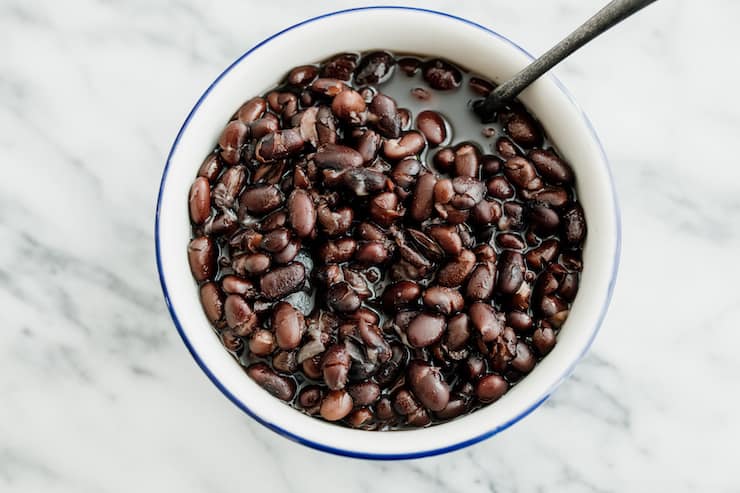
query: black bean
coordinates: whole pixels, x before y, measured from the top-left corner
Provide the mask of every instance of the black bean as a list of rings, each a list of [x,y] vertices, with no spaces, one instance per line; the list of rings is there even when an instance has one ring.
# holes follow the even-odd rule
[[[433,411],[441,411],[446,407],[449,401],[449,387],[443,378],[438,368],[430,366],[425,363],[418,360],[413,360],[409,363],[407,375],[412,392],[425,407]]]
[[[463,297],[457,289],[439,286],[431,286],[425,290],[422,298],[425,305],[429,308],[444,315],[450,315],[462,309],[464,305]]]
[[[484,403],[488,403],[493,402],[501,398],[508,389],[509,385],[503,377],[495,374],[490,374],[483,377],[477,382],[475,390],[477,399]]]
[[[437,280],[441,286],[452,287],[456,287],[463,284],[472,270],[476,261],[475,256],[470,250],[463,250],[457,258],[451,261],[441,268],[438,273]]]
[[[416,119],[416,126],[422,133],[431,147],[436,147],[446,140],[447,136],[447,131],[444,118],[438,113],[434,111],[427,110],[419,113]]]
[[[248,374],[257,384],[276,397],[282,400],[287,401],[291,400],[295,394],[296,388],[295,381],[291,378],[279,375],[272,370],[264,363],[256,363],[247,369]]]
[[[198,177],[193,183],[190,190],[189,201],[190,216],[191,220],[194,224],[202,224],[210,216],[210,184],[207,178],[203,177]]]
[[[569,165],[555,154],[552,150],[536,149],[529,152],[528,156],[534,165],[545,180],[553,184],[569,184],[574,182],[573,172]]]
[[[344,53],[335,56],[326,62],[321,69],[321,77],[330,77],[347,81],[351,78],[351,76],[357,65],[358,56],[350,53]]]
[[[312,65],[305,65],[303,66],[296,67],[290,71],[286,79],[289,84],[298,87],[304,87],[314,80],[318,74],[318,69]]]
[[[462,78],[461,72],[453,65],[441,59],[433,59],[422,64],[422,74],[425,81],[434,89],[445,91],[453,89],[460,85]]]
[[[582,242],[586,235],[586,224],[583,211],[579,204],[575,204],[565,211],[562,217],[562,221],[565,241],[572,246],[578,246]]]
[[[521,253],[508,250],[501,253],[498,265],[498,282],[497,284],[499,291],[505,294],[513,294],[518,290],[524,279],[524,262]]]
[[[396,161],[405,158],[418,155],[424,148],[426,144],[424,136],[420,133],[415,131],[411,131],[406,133],[401,137],[397,139],[389,139],[385,141],[382,148],[384,156],[390,160]]]
[[[295,262],[286,266],[273,269],[268,273],[263,275],[260,281],[261,294],[268,299],[275,300],[285,296],[300,289],[304,284],[306,275],[304,266],[299,263]]]
[[[368,116],[369,120],[377,131],[384,137],[394,139],[399,137],[401,129],[401,120],[395,100],[383,94],[378,94],[372,100],[368,108],[370,115]]]
[[[284,196],[279,187],[272,185],[259,185],[248,189],[243,192],[240,198],[240,203],[250,214],[264,214],[273,211],[282,204],[284,200]]]
[[[360,61],[355,71],[355,82],[362,85],[373,84],[377,84],[384,81],[390,74],[395,62],[393,58],[389,53],[380,51],[366,54]]]
[[[211,238],[207,236],[202,236],[191,240],[188,246],[188,257],[190,268],[194,278],[198,281],[204,281],[213,277],[216,273],[216,262],[217,248]]]
[[[444,316],[427,313],[421,313],[410,321],[406,330],[408,339],[410,344],[415,347],[426,347],[440,340],[445,330],[446,324]]]
[[[223,293],[216,283],[212,282],[206,282],[200,288],[200,300],[207,317],[211,323],[215,324],[223,318],[224,308],[224,301],[225,297]]]
[[[492,306],[484,302],[476,302],[471,304],[468,311],[472,325],[477,331],[484,342],[489,342],[494,340],[503,332],[505,321],[505,315],[496,311]]]

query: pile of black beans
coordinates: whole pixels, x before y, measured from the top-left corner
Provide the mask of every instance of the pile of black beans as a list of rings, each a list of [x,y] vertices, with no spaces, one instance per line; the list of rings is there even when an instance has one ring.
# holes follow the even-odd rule
[[[244,103],[225,127],[213,152],[203,162],[190,191],[189,206],[193,235],[188,247],[189,260],[205,312],[227,349],[246,367],[246,373],[268,392],[308,414],[356,428],[379,431],[441,423],[495,401],[529,372],[555,345],[557,332],[567,317],[578,288],[586,223],[575,194],[573,171],[548,144],[539,123],[517,102],[495,116],[504,131],[486,154],[477,142],[448,143],[448,122],[435,110],[413,115],[379,90],[389,78],[421,75],[428,87],[418,90],[443,96],[464,84],[483,97],[494,86],[479,77],[463,77],[464,71],[444,60],[394,56],[385,52],[340,54],[323,63],[293,68],[277,88]]]

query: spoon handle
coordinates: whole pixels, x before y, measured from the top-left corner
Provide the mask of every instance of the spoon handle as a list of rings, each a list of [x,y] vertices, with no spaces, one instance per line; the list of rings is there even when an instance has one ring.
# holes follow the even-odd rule
[[[574,31],[545,53],[504,83],[500,84],[475,110],[480,115],[490,116],[502,102],[509,100],[515,97],[524,89],[542,75],[579,48],[599,35],[656,0],[613,0]]]

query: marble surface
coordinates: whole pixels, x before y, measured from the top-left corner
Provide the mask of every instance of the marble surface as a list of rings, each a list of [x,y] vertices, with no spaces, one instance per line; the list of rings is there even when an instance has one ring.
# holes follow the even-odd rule
[[[612,161],[623,210],[624,248],[620,278],[610,313],[591,352],[571,377],[542,408],[506,432],[465,450],[430,459],[385,463],[339,458],[298,446],[262,428],[229,403],[196,367],[172,325],[161,296],[153,254],[153,216],[160,175],[173,138],[191,106],[214,77],[243,51],[268,35],[306,17],[360,3],[356,2],[150,1],[44,1],[0,0],[0,322],[0,492],[249,491],[255,487],[279,493],[368,491],[495,492],[740,491],[735,473],[740,435],[739,359],[740,279],[740,170],[732,146],[740,127],[740,71],[736,63],[738,1],[662,1],[581,51],[555,70],[592,118]],[[467,17],[494,28],[538,54],[598,8],[603,1],[568,0],[504,2],[479,1],[427,1],[422,5]]]

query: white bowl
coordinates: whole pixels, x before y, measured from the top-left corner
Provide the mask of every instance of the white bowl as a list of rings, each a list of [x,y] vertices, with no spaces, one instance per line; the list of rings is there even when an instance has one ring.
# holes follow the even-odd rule
[[[541,78],[519,97],[538,118],[563,156],[570,162],[577,176],[577,191],[585,212],[589,231],[583,254],[584,265],[579,293],[553,351],[526,377],[497,402],[464,417],[431,428],[394,432],[375,432],[350,429],[307,416],[267,393],[249,378],[237,362],[223,348],[201,309],[198,292],[188,266],[186,248],[190,235],[187,196],[201,159],[212,149],[224,124],[243,101],[270,88],[292,66],[318,61],[340,51],[359,51],[380,48],[394,52],[433,55],[449,59],[499,83],[532,61],[528,53],[499,34],[470,21],[439,12],[404,7],[381,7],[345,10],[310,19],[278,33],[249,50],[224,71],[202,95],[183,124],[172,147],[161,181],[156,220],[156,251],[162,289],[174,322],[192,356],[216,386],[241,409],[265,426],[296,441],[315,448],[347,456],[382,459],[409,458],[439,454],[473,444],[512,425],[539,406],[574,367],[593,341],[608,307],[617,271],[620,247],[620,223],[616,197],[605,154],[590,123],[561,83],[551,75]]]

